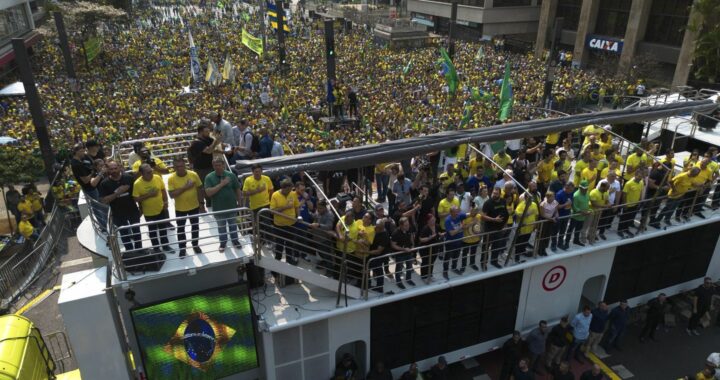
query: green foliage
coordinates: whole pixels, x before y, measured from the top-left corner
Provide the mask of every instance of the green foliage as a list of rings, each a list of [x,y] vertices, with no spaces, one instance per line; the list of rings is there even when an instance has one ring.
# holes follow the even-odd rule
[[[42,160],[37,156],[19,147],[7,146],[0,146],[0,162],[3,162],[0,166],[0,185],[5,186],[11,184],[16,184],[33,182],[44,173],[44,165]]]
[[[720,77],[720,0],[697,0],[694,6],[701,19],[691,23],[688,28],[697,33],[697,37],[695,41],[695,76],[701,80],[706,80],[712,83],[716,83]]]

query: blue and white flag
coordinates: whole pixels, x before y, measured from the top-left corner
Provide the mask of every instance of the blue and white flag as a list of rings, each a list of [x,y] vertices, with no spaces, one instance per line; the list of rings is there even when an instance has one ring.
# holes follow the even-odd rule
[[[190,54],[191,72],[193,82],[200,81],[201,69],[200,63],[198,57],[197,49],[195,46],[191,32],[189,31]]]

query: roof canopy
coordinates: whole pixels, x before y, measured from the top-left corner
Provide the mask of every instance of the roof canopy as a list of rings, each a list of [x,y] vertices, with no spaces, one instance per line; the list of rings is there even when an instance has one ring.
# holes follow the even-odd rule
[[[24,86],[22,82],[14,82],[0,90],[0,97],[13,96],[23,96],[25,95],[25,91]]]

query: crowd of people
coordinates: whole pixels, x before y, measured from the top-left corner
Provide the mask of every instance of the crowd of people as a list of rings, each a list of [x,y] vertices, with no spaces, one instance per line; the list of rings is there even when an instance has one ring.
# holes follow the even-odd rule
[[[324,79],[324,40],[320,25],[295,12],[291,32],[286,39],[287,67],[281,71],[275,70],[276,38],[270,33],[263,60],[241,44],[241,27],[259,36],[260,17],[251,11],[247,18],[225,11],[220,19],[209,5],[189,12],[188,7],[173,7],[176,18],[166,19],[157,7],[136,10],[135,18],[126,25],[109,20],[103,29],[103,53],[89,64],[81,63],[80,44],[76,44],[78,80],[72,83],[65,79],[59,47],[51,37],[35,45],[35,56],[42,58],[33,67],[54,149],[69,156],[74,143],[93,139],[103,141],[108,146],[132,139],[190,132],[199,112],[220,111],[233,126],[245,123],[257,136],[266,135],[294,153],[367,144],[454,128],[479,128],[497,123],[500,85],[506,60],[511,62],[513,91],[516,108],[511,120],[525,120],[537,114],[521,105],[540,105],[543,94],[544,63],[530,54],[513,53],[475,42],[457,42],[454,63],[461,81],[457,96],[451,97],[437,62],[439,57],[437,46],[399,52],[376,45],[370,32],[362,28],[340,33],[336,36],[337,78],[333,97],[342,103],[343,113],[353,115],[359,120],[359,128],[329,128],[313,114],[313,110],[327,111],[327,84]],[[621,96],[636,92],[635,81],[595,76],[592,72],[562,66],[558,71],[553,92],[558,103],[565,98],[590,98],[599,93]],[[183,93],[182,87],[190,85],[188,31],[192,33],[204,71],[209,59],[222,63],[227,56],[238,73],[216,87],[201,81],[199,92]],[[29,147],[37,148],[30,115],[22,99],[10,99],[0,127],[0,134],[16,138]],[[472,88],[490,96],[485,101],[472,101]],[[461,123],[466,107],[472,118],[469,122]]]

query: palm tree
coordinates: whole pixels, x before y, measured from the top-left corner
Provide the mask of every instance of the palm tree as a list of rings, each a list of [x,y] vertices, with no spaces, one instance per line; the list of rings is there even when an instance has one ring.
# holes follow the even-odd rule
[[[720,0],[696,0],[694,6],[699,14],[702,15],[699,22],[689,25],[689,29],[697,33],[697,37],[695,41],[695,77],[700,80],[706,80],[711,83],[716,83],[720,77]]]

